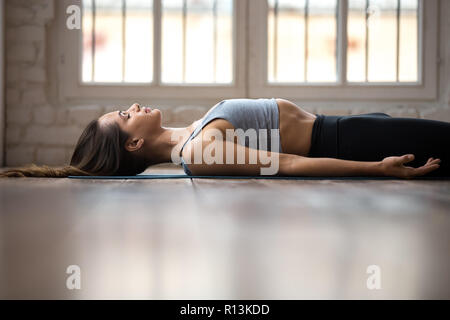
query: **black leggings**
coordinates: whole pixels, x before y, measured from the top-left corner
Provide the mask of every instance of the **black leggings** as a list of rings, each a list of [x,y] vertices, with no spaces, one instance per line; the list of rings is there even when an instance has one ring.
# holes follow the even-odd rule
[[[416,159],[406,165],[416,167],[425,164],[429,157],[441,159],[440,168],[428,174],[430,176],[450,176],[450,123],[441,121],[420,119],[402,118],[395,118],[383,113],[369,113],[360,115],[344,116],[327,116],[318,114],[313,126],[311,146],[309,157],[323,157],[362,161],[379,161],[388,156],[398,156],[406,154],[414,154]]]

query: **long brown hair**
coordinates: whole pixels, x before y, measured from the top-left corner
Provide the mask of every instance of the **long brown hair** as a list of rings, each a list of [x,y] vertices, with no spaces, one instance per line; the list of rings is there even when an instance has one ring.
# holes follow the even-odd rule
[[[7,170],[0,173],[0,177],[66,177],[70,175],[105,176],[116,175],[135,175],[144,171],[151,164],[144,156],[132,153],[125,149],[125,143],[130,136],[120,128],[117,123],[113,122],[107,125],[101,126],[97,119],[91,121],[84,130],[79,138],[71,158],[70,165],[59,167],[39,166],[32,164],[22,167]]]

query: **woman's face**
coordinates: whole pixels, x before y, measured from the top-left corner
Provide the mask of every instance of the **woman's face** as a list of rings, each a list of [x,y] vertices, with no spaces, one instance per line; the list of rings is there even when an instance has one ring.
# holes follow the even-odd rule
[[[135,103],[126,110],[119,110],[108,113],[100,117],[99,120],[101,124],[105,124],[110,121],[116,122],[122,130],[129,134],[131,138],[145,138],[149,137],[159,129],[161,128],[161,111],[158,109],[153,109],[149,107],[142,107],[137,103]]]

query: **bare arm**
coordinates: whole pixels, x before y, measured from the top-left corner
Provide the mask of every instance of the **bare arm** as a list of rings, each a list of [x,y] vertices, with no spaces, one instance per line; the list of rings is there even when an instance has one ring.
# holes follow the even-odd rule
[[[228,141],[209,141],[193,140],[191,144],[184,149],[183,154],[184,157],[190,157],[192,164],[187,164],[193,175],[247,175],[252,176],[261,174],[261,168],[267,168],[274,165],[279,170],[275,174],[287,176],[391,176],[403,178],[409,178],[424,175],[438,168],[441,160],[430,158],[426,164],[418,168],[409,167],[404,165],[414,159],[414,155],[408,155],[388,157],[380,161],[359,161],[343,160],[331,158],[311,158],[290,154],[271,152],[267,152],[267,156],[271,159],[271,164],[264,163],[261,158],[258,150],[253,149]],[[216,149],[221,148],[223,151],[222,163],[207,163],[204,159],[199,163],[194,162],[194,149],[197,145],[203,152],[207,146],[212,147]],[[234,149],[232,163],[226,163],[226,148]],[[238,156],[239,152],[245,155],[245,162],[239,161]],[[258,160],[252,165],[249,160],[252,157]],[[278,161],[275,165],[272,161]],[[215,151],[211,154],[215,155]]]
[[[368,162],[344,160],[329,158],[312,158],[297,156],[293,156],[290,163],[283,171],[283,174],[297,176],[297,175],[312,176],[379,176],[383,175],[381,166],[381,162]]]
[[[380,161],[359,161],[343,160],[331,158],[312,158],[300,157],[300,159],[294,158],[290,166],[287,170],[288,175],[297,175],[299,174],[307,176],[390,176],[404,178],[411,178],[415,176],[422,176],[438,168],[441,160],[430,158],[425,165],[418,168],[409,167],[404,165],[414,159],[414,155],[408,155],[388,157]]]

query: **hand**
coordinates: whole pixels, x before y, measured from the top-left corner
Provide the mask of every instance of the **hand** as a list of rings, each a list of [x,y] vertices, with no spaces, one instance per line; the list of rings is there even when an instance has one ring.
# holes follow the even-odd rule
[[[408,179],[413,177],[425,175],[439,168],[440,159],[429,158],[427,162],[423,166],[416,168],[403,165],[414,160],[414,154],[409,154],[401,156],[393,156],[384,158],[381,162],[382,173],[387,176],[391,176]]]

